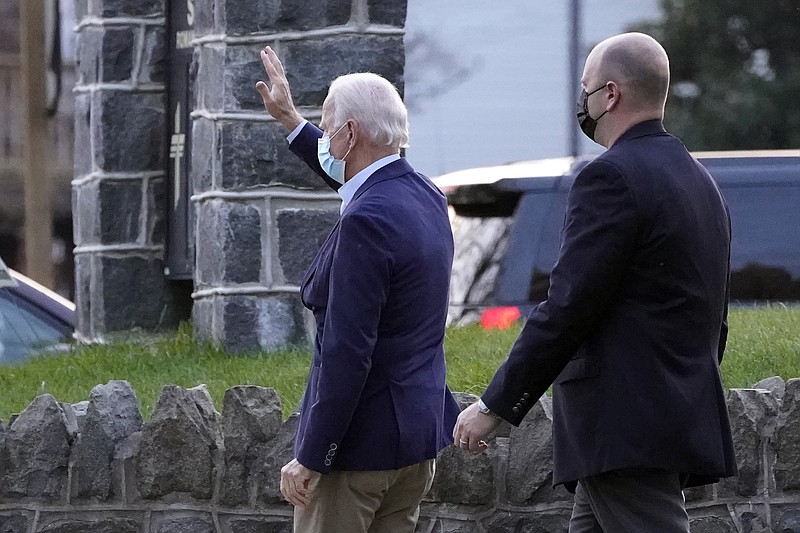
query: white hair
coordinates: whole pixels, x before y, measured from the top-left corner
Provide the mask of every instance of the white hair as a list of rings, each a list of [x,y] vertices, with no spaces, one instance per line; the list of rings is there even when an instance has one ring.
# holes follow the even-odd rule
[[[364,131],[367,137],[375,144],[390,146],[397,149],[407,147],[409,138],[407,110],[395,86],[383,77],[373,73],[354,73],[338,77],[331,84],[328,97],[332,106],[332,127],[338,128],[348,120],[355,120]]]

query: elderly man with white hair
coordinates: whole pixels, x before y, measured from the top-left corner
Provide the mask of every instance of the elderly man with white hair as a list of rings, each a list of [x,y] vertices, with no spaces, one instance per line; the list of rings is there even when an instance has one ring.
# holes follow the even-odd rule
[[[414,532],[420,501],[432,484],[437,453],[451,442],[458,406],[446,385],[443,345],[453,247],[445,197],[428,178],[415,172],[399,152],[408,142],[407,111],[395,87],[381,76],[367,73],[349,74],[335,79],[323,104],[320,128],[304,120],[295,109],[283,66],[269,46],[260,54],[271,85],[259,81],[256,86],[269,113],[289,130],[290,149],[342,196],[341,216],[309,268],[300,289],[303,303],[313,312],[317,326],[314,354],[295,442],[295,458],[281,470],[281,492],[295,507],[294,530],[305,532],[390,533]]]

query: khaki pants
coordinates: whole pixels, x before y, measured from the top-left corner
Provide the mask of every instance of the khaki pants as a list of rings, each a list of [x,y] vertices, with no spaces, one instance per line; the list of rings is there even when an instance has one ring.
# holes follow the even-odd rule
[[[431,486],[435,470],[434,459],[396,470],[378,471],[334,471],[322,477],[312,500],[306,508],[296,507],[294,513],[294,533],[413,533],[419,514],[419,504]]]

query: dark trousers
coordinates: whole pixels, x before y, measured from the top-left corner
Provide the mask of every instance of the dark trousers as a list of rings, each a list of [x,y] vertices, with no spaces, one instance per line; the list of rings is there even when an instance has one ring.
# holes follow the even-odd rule
[[[681,474],[655,469],[623,469],[604,473],[579,480],[576,490],[574,506],[568,533],[689,533],[689,520],[685,508],[682,478]]]

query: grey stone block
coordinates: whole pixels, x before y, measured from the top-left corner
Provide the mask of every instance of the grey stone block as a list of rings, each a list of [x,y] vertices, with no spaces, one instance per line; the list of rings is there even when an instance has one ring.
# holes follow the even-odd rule
[[[291,152],[286,141],[286,130],[279,124],[270,122],[260,123],[238,121],[219,124],[219,141],[217,147],[217,156],[220,162],[219,185],[222,189],[238,191],[251,189],[266,185],[284,185],[295,188],[327,188],[327,185]]]
[[[778,513],[778,509],[773,509],[773,523],[775,524],[774,531],[777,533],[800,533],[800,504],[795,508],[784,509],[782,512]]]
[[[441,533],[476,533],[486,531],[482,529],[478,530],[476,523],[471,521],[464,521],[442,518],[422,517],[418,520],[415,533],[428,533],[432,532]]]
[[[144,499],[159,499],[178,493],[186,493],[199,500],[209,500],[213,494],[214,474],[222,440],[219,424],[219,418],[204,387],[187,389],[171,385],[164,387],[151,418],[143,427],[136,462],[136,470],[138,491]]]
[[[100,28],[90,27],[86,27],[76,34],[76,85],[86,85],[94,83],[100,80],[100,75],[102,55],[102,44],[104,31]]]
[[[281,401],[275,390],[271,388],[252,386],[238,386],[227,390],[224,398],[223,413],[223,431],[225,447],[225,471],[220,492],[221,501],[226,505],[239,505],[248,503],[248,489],[247,478],[256,457],[254,450],[257,444],[268,442],[276,436],[282,425],[282,410]]]
[[[212,200],[199,204],[196,273],[197,286],[210,285],[214,286],[229,283],[257,283],[261,280],[262,264],[261,231],[261,204],[249,204]]]
[[[742,526],[741,531],[748,533],[772,533],[770,526],[770,513],[768,513],[766,506],[756,504],[748,503],[733,506],[734,512]]]
[[[399,2],[383,0],[368,0],[369,19],[371,23],[389,25],[403,28],[405,25],[407,10],[407,2],[403,1]]]
[[[254,110],[258,112],[265,112],[262,98],[255,88],[255,80],[267,80],[260,57],[260,51],[264,49],[262,45],[247,45],[245,46],[229,46],[225,49],[224,66],[224,106],[226,110]]]
[[[97,181],[92,181],[73,187],[73,229],[75,241],[77,245],[95,244],[100,242],[100,228],[101,221],[99,195],[99,185]]]
[[[336,25],[345,25],[350,17],[352,0],[224,0],[226,28],[228,34],[247,34],[255,32],[271,32],[297,30],[302,31]]]
[[[128,518],[110,518],[90,519],[58,519],[37,530],[37,533],[139,533],[141,525],[138,521]]]
[[[353,72],[373,72],[384,77],[394,84],[402,93],[405,56],[402,36],[349,35],[310,40],[288,42],[283,45],[283,56],[287,77],[291,87],[295,104],[301,106],[321,106],[327,94],[330,83],[338,76]],[[308,58],[315,58],[311,62]]]
[[[782,401],[785,391],[786,385],[785,381],[779,376],[771,376],[773,377],[766,378],[758,382],[751,387],[754,389],[764,389],[770,391],[775,399],[779,401]]]
[[[29,529],[29,518],[27,515],[20,513],[13,513],[15,514],[0,515],[0,533],[28,533]]]
[[[94,162],[99,168],[108,172],[165,170],[165,96],[161,93],[141,93],[106,91],[99,91],[93,94],[91,117],[92,137],[95,151]]]
[[[202,118],[197,118],[192,121],[192,146],[190,172],[191,185],[194,193],[206,192],[213,188],[213,178],[214,166],[217,161],[215,157],[216,151],[216,122]]]
[[[6,467],[0,482],[0,493],[6,498],[34,498],[40,501],[50,503],[65,501],[70,449],[74,436],[68,427],[65,415],[60,405],[51,395],[46,394],[37,397],[19,416],[6,432],[5,459]]]
[[[529,513],[522,513],[496,510],[488,517],[481,521],[485,531],[495,533],[567,533],[571,511],[567,509]]]
[[[141,256],[118,256],[104,255],[98,257],[102,300],[102,308],[93,310],[93,315],[99,319],[97,334],[141,328],[148,330],[154,330],[173,327],[175,321],[170,294],[163,274],[164,264],[160,258]],[[132,298],[133,294],[141,297]]]
[[[267,443],[256,445],[253,451],[256,458],[253,464],[248,484],[253,493],[256,505],[260,506],[284,502],[280,489],[280,470],[283,466],[294,458],[293,445],[299,421],[299,415],[293,414],[282,425],[276,436]],[[250,530],[242,529],[242,532]]]
[[[98,186],[98,206],[100,242],[104,244],[126,243],[137,242],[141,225],[143,182],[138,179],[127,179],[125,180],[102,180]]]
[[[139,0],[135,1],[127,0],[91,0],[94,4],[97,13],[106,18],[115,17],[149,17],[164,16],[165,12],[165,0]]]
[[[298,296],[274,296],[273,297],[237,296],[226,297],[221,301],[223,326],[222,338],[218,339],[226,349],[232,352],[249,352],[257,350],[276,350],[291,346],[302,347],[307,345],[302,306]]]
[[[95,260],[93,255],[89,254],[79,254],[74,257],[75,267],[75,298],[77,321],[76,330],[81,334],[88,338],[92,338],[92,314],[94,302],[92,296],[91,283],[93,276],[92,264]]]
[[[100,58],[100,82],[119,82],[131,80],[135,50],[135,36],[133,28],[107,28],[103,31],[102,42],[102,50]]]
[[[756,389],[731,389],[727,399],[738,469],[738,477],[724,479],[721,485],[723,495],[732,492],[742,496],[755,496],[765,487],[764,470],[769,466],[763,464],[766,443],[771,440],[775,430],[779,408],[778,403],[768,391]]]
[[[441,451],[437,458],[437,469],[432,487],[426,498],[432,501],[458,504],[483,505],[493,502],[495,497],[493,465],[489,452],[475,455],[454,446],[448,446]]]
[[[72,404],[68,404],[62,403],[62,408],[67,412],[68,410],[66,406],[69,405],[74,416],[77,426],[79,435],[84,432],[84,426],[89,405],[89,400],[82,401]]]
[[[249,519],[251,518],[235,518],[230,520],[228,526],[230,533],[292,533],[293,529],[292,522],[289,518],[277,518]]]
[[[217,28],[217,19],[221,18],[216,15],[217,12],[221,13],[224,6],[222,2],[214,1],[215,2],[204,1],[195,3],[193,26],[196,36],[200,36],[216,32]]]
[[[338,210],[309,209],[294,208],[278,210],[275,215],[277,224],[278,245],[277,256],[284,278],[289,283],[299,285],[302,281],[306,270],[323,244],[339,217]]]
[[[205,518],[197,517],[190,517],[170,518],[157,521],[154,531],[157,533],[217,533],[211,516]]]
[[[196,340],[202,343],[215,342],[215,337],[213,328],[215,307],[214,303],[216,298],[212,296],[194,300],[192,310],[192,320],[193,330]]]
[[[75,22],[80,23],[88,15],[89,11],[89,0],[74,0]]]
[[[729,518],[718,517],[714,516],[704,516],[706,517],[690,518],[690,531],[693,533],[737,533],[737,528],[736,527]]]
[[[136,501],[141,499],[136,483],[136,469],[135,462],[141,443],[141,431],[137,431],[129,436],[120,440],[115,447],[114,455],[114,459],[112,463],[112,483],[114,487],[124,491],[125,497],[125,503]]]
[[[90,142],[81,142],[80,140],[86,141],[91,139],[91,96],[88,94],[76,94],[74,102],[74,137],[80,142],[75,142],[73,151],[74,157],[74,176],[79,177],[87,175],[93,171],[93,155]]]
[[[777,489],[783,491],[800,489],[800,445],[800,378],[789,379],[786,384],[779,424],[776,434],[775,443],[777,454],[774,470],[775,480]]]
[[[533,407],[518,427],[512,428],[509,440],[509,449],[505,488],[508,499],[513,503],[521,505],[536,502],[546,502],[559,498],[552,488],[553,452],[552,427],[553,425],[552,400],[545,395]]]
[[[227,47],[219,44],[207,44],[195,49],[193,61],[197,64],[197,78],[195,89],[197,108],[212,111],[221,111],[223,107],[225,87],[225,64]],[[262,72],[250,70],[247,71],[252,76],[248,84],[256,94],[255,83],[259,76],[266,75]]]
[[[97,28],[87,27],[77,35],[77,45],[78,75],[77,84],[82,85],[100,82],[122,82],[131,80],[136,48],[134,28],[128,27]]]
[[[158,178],[149,178],[146,184],[146,194],[145,217],[146,222],[145,231],[145,242],[149,245],[163,245],[166,239],[167,223],[166,216],[169,210],[166,178],[160,177]]]
[[[149,26],[144,31],[142,46],[142,56],[137,79],[139,83],[164,83],[166,80],[167,62],[166,53],[166,32],[164,28],[159,26]]]
[[[125,381],[112,381],[107,384],[95,386],[91,392],[80,438],[73,452],[73,494],[78,498],[86,498],[104,501],[115,496],[119,497],[123,491],[112,486],[112,465],[117,444],[141,429],[142,419],[137,398],[129,383]]]

